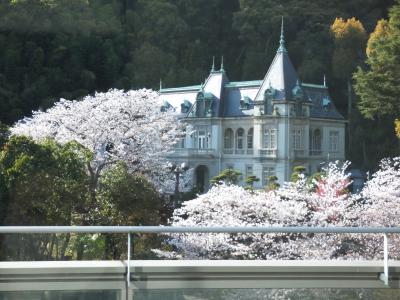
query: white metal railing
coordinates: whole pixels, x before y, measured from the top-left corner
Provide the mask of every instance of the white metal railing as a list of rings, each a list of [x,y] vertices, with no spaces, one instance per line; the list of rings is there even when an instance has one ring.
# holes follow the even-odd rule
[[[259,149],[259,154],[260,156],[269,157],[276,157],[277,155],[277,150],[275,149]]]
[[[243,149],[235,149],[235,154],[242,154],[240,155],[245,154],[245,150]]]
[[[178,155],[185,155],[204,154],[213,154],[215,153],[215,149],[211,148],[174,148],[170,150],[167,155],[171,156]]]
[[[318,156],[322,155],[322,150],[320,149],[310,149],[310,156]]]
[[[232,149],[224,149],[223,152],[225,154],[233,154],[234,152],[234,150]]]
[[[0,234],[18,234],[59,233],[114,233],[127,234],[127,245],[128,249],[127,253],[128,257],[127,259],[128,263],[127,272],[127,283],[128,287],[130,283],[130,260],[131,234],[138,233],[291,233],[338,234],[350,233],[351,234],[383,234],[384,239],[383,244],[384,255],[383,268],[384,272],[380,274],[379,278],[388,286],[389,275],[388,258],[388,239],[387,234],[400,234],[400,227],[280,227],[276,226],[264,227],[259,227],[255,226],[249,227],[225,227],[221,226],[215,227],[187,226],[189,227],[167,226],[0,226]]]

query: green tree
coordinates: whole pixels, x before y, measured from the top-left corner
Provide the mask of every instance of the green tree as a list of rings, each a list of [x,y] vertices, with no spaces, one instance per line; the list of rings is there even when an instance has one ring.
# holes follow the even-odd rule
[[[239,171],[231,169],[226,169],[216,176],[213,177],[210,181],[211,184],[218,184],[221,182],[223,182],[229,184],[237,184],[241,175],[243,175]]]
[[[350,152],[352,147],[354,130],[353,99],[352,74],[357,66],[360,65],[364,58],[363,51],[367,38],[366,32],[362,23],[354,18],[355,17],[345,20],[337,17],[331,27],[331,32],[334,39],[334,50],[332,60],[333,73],[335,77],[346,82],[347,88],[347,118],[349,122],[347,126],[348,152]]]
[[[299,176],[301,175],[305,175],[306,171],[306,168],[303,166],[295,166],[293,169],[293,173],[291,175],[291,181],[293,182],[297,182],[299,180]]]
[[[4,145],[5,145],[8,140],[10,134],[8,126],[5,125],[0,122],[0,150],[1,152]]]
[[[383,20],[379,21],[374,31],[370,37],[367,50],[368,57],[366,61],[367,67],[365,70],[360,68],[354,75],[355,83],[355,89],[360,98],[358,106],[361,112],[365,118],[373,119],[378,117],[387,116],[395,117],[400,115],[400,104],[398,96],[400,92],[400,79],[398,75],[398,71],[400,67],[400,4],[398,0],[390,11],[388,22]]]
[[[60,145],[50,140],[37,144],[27,137],[11,137],[4,146],[0,156],[0,177],[3,184],[1,209],[2,218],[1,223],[5,225],[67,225],[80,224],[85,216],[85,206],[87,191],[87,177],[84,166],[87,161],[87,151],[75,143]],[[50,235],[36,236],[12,236],[7,238],[7,242],[3,244],[2,253],[3,258],[26,259],[51,259],[56,251],[58,257],[64,257],[69,238],[69,234],[61,239]]]
[[[130,174],[127,167],[122,163],[120,163],[105,172],[104,176],[100,179],[99,188],[98,214],[96,217],[96,224],[109,225],[130,225],[134,226],[143,225],[149,225],[156,226],[160,224],[161,197],[153,185],[144,176]],[[104,258],[108,258],[119,259],[126,251],[126,236],[105,234]],[[142,258],[151,255],[150,249],[154,248],[158,240],[155,236],[149,235],[139,235],[135,237],[134,248],[135,258]]]
[[[278,177],[274,175],[272,175],[268,177],[268,185],[266,186],[266,190],[271,191],[278,189],[280,186],[280,184],[276,181],[278,181]]]
[[[253,190],[253,188],[254,182],[258,182],[260,180],[257,176],[253,175],[249,175],[251,176],[246,177],[245,182],[248,185],[244,188],[251,190]]]

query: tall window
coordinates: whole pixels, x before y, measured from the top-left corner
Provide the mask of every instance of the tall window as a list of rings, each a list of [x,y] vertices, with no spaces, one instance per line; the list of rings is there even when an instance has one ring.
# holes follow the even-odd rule
[[[199,130],[198,133],[198,149],[204,149],[208,148],[208,139],[207,132],[204,130]]]
[[[303,131],[300,129],[292,129],[292,146],[294,150],[302,150],[303,148]]]
[[[182,135],[180,137],[179,141],[175,144],[174,145],[175,148],[185,148],[186,133],[186,129],[183,129]]]
[[[329,134],[329,151],[333,152],[337,152],[339,149],[339,132],[337,131],[330,131]]]
[[[246,165],[245,174],[246,178],[253,175],[253,166],[251,165]]]
[[[277,131],[275,128],[265,127],[264,126],[263,137],[263,148],[268,149],[276,149],[277,147]]]
[[[210,128],[207,126],[196,126],[195,129],[195,134],[194,138],[195,144],[195,148],[201,149],[205,149],[209,148],[210,144]]]
[[[232,149],[233,147],[233,130],[229,128],[225,130],[224,135],[224,148],[227,149]]]
[[[251,128],[248,130],[247,139],[247,149],[253,149],[253,132],[254,132],[253,128]]]
[[[275,168],[270,166],[264,166],[262,172],[262,178],[263,186],[265,186],[269,183],[268,182],[269,177],[275,175]]]
[[[243,149],[244,147],[244,130],[241,128],[240,127],[237,131],[236,136],[236,148],[239,149]]]
[[[321,149],[321,142],[322,138],[321,137],[321,133],[320,129],[315,129],[312,133],[311,146],[311,150],[318,151],[322,150]]]

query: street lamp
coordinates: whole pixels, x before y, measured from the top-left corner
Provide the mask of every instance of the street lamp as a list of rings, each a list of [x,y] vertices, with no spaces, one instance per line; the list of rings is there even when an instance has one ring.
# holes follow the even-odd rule
[[[174,193],[176,198],[178,198],[179,194],[179,187],[180,175],[187,171],[189,169],[189,165],[185,162],[184,162],[179,166],[175,165],[177,164],[170,163],[168,167],[175,175],[175,188]]]

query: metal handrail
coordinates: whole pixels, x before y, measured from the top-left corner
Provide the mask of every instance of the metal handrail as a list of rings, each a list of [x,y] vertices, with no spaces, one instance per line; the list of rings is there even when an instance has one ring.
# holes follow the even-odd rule
[[[384,246],[383,244],[384,255],[383,266],[384,272],[380,274],[379,279],[383,281],[387,287],[389,282],[388,251],[388,241],[387,234],[393,233],[400,234],[400,227],[308,227],[301,227],[289,226],[285,227],[273,226],[263,226],[230,227],[216,226],[212,227],[198,226],[194,227],[174,226],[0,226],[0,234],[45,233],[124,233],[128,235],[127,244],[128,261],[130,261],[131,238],[130,235],[134,233],[327,233],[338,233],[343,234],[347,233],[354,234],[384,234]],[[130,269],[128,263],[126,281],[127,287],[130,285]]]
[[[208,227],[204,226],[121,226],[0,226],[0,234],[15,233],[15,234],[22,233],[333,233],[376,234],[381,234],[400,233],[400,227],[325,227],[320,227],[274,226],[239,226],[235,227],[229,226],[212,226]]]

